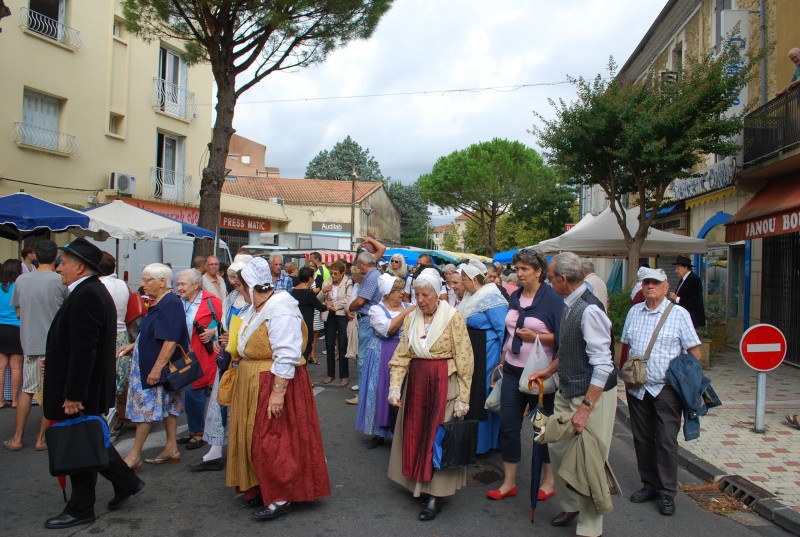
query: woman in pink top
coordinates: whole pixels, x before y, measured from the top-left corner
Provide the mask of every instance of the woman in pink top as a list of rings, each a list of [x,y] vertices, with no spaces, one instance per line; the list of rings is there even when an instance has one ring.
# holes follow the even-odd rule
[[[563,299],[555,293],[551,286],[544,282],[548,263],[542,253],[523,248],[512,257],[520,287],[509,298],[509,307],[505,322],[508,334],[503,350],[503,381],[501,391],[500,447],[503,461],[504,480],[499,489],[489,491],[486,496],[496,501],[517,494],[516,475],[521,455],[520,434],[525,407],[535,408],[538,398],[518,391],[518,383],[534,342],[538,336],[548,357],[552,360],[557,345],[561,314],[564,306]],[[554,494],[554,478],[546,449],[543,455],[542,479],[538,493],[538,500],[546,500]],[[544,396],[545,413],[552,413],[554,394]]]

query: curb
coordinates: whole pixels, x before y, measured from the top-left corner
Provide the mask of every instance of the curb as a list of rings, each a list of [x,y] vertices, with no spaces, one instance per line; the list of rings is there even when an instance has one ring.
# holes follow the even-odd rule
[[[750,507],[755,513],[779,527],[795,535],[800,536],[800,514],[774,498],[757,499]],[[722,478],[731,474],[698,457],[685,448],[678,446],[678,464],[691,473],[704,481],[718,481]],[[623,424],[630,430],[630,419],[628,406],[624,400],[618,397],[616,413],[616,419]]]

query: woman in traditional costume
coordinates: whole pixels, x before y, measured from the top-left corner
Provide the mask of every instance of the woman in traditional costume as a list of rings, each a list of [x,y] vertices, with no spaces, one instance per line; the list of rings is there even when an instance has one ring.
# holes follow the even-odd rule
[[[452,495],[467,483],[465,468],[434,470],[432,460],[434,439],[438,426],[453,419],[465,416],[469,409],[469,397],[473,371],[473,355],[463,317],[444,300],[439,299],[442,283],[438,271],[428,268],[419,273],[413,284],[418,305],[406,318],[398,347],[389,363],[390,373],[389,404],[400,407],[391,451],[388,477],[412,492],[414,497],[426,495],[424,506],[418,517],[421,521],[433,520],[441,509],[441,498]],[[401,388],[405,378],[405,391],[401,399]]]
[[[257,256],[238,273],[243,296],[251,307],[244,313],[238,335],[238,363],[230,410],[229,444],[226,483],[244,494],[246,507],[259,507],[251,516],[256,519],[267,520],[281,516],[290,510],[292,502],[307,501],[330,495],[329,481],[312,387],[302,355],[308,336],[297,302],[288,292],[274,292],[268,262]]]
[[[508,309],[508,303],[496,286],[485,281],[487,269],[483,263],[477,261],[459,265],[463,286],[470,296],[459,311],[465,319],[474,355],[474,371],[470,399],[470,411],[465,418],[479,420],[477,453],[482,454],[499,446],[500,415],[487,411],[484,405],[489,392],[492,372],[496,366],[500,364],[505,327],[505,319]]]

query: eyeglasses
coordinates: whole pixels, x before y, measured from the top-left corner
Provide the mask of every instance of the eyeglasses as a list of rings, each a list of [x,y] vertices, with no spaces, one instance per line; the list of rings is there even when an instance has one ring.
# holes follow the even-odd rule
[[[392,259],[391,262],[394,263],[399,263],[402,261],[397,259]]]
[[[157,278],[152,278],[142,277],[141,279],[141,283],[146,284],[147,284],[151,281],[155,280]]]

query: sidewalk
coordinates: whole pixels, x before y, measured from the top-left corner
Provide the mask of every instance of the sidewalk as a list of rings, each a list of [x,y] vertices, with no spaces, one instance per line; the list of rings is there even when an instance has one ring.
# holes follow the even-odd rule
[[[706,462],[703,473],[709,474],[709,478],[732,474],[739,475],[775,495],[777,502],[767,500],[773,507],[770,511],[787,507],[800,514],[800,431],[788,425],[784,416],[789,413],[800,413],[800,368],[783,365],[767,374],[767,394],[764,435],[753,432],[755,412],[756,373],[745,364],[736,349],[712,355],[711,366],[704,371],[723,404],[701,418],[701,437],[692,441],[684,441],[682,430],[679,434],[679,444],[684,450],[682,464],[693,458]],[[620,403],[620,417],[627,421],[627,407]],[[621,402],[625,401],[624,388],[619,388]],[[795,515],[789,518],[800,519]]]

